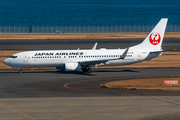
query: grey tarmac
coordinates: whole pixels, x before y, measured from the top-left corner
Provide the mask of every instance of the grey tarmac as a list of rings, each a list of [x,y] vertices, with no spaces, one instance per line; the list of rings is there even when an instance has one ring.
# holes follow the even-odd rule
[[[22,120],[26,120],[30,119],[37,120],[84,120],[84,119],[89,120],[98,120],[121,119],[126,120],[133,119],[131,120],[147,119],[149,120],[154,119],[159,120],[163,118],[163,120],[171,118],[172,120],[180,117],[179,110],[180,112],[180,92],[170,91],[151,91],[129,90],[123,90],[103,88],[99,87],[101,83],[105,83],[110,81],[119,80],[138,78],[170,77],[172,73],[174,75],[179,74],[179,69],[99,69],[101,68],[95,69],[94,67],[93,73],[89,74],[84,74],[80,72],[67,72],[65,73],[54,69],[50,70],[23,70],[23,74],[19,74],[17,70],[0,70],[0,120],[15,120],[13,119]]]

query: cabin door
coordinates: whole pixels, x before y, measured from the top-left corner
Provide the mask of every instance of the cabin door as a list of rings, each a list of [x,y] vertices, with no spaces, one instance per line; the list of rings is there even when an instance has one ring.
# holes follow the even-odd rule
[[[28,62],[28,56],[29,55],[25,54],[23,56],[23,62]]]

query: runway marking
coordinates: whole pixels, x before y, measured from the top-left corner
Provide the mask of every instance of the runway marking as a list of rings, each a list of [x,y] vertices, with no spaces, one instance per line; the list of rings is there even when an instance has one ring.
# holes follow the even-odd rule
[[[118,78],[106,78],[102,79],[97,79],[89,80],[83,81],[85,80],[81,81],[78,81],[67,83],[64,85],[65,88],[70,89],[83,90],[89,90],[89,89],[78,88],[68,87],[68,85],[76,83],[80,83],[85,82],[94,81],[107,80],[118,80]],[[92,91],[98,91],[96,90],[90,90]],[[103,89],[103,91],[104,91],[104,90]]]
[[[10,107],[1,103],[0,104],[1,105],[12,110],[16,112],[29,118],[33,120],[37,120],[36,119],[29,116],[21,112]]]
[[[104,90],[97,90],[82,88],[77,88],[69,87],[67,86],[73,84],[78,83],[89,82],[96,81],[100,81],[105,80],[103,81],[110,80],[117,80],[117,81],[122,79],[118,78],[102,78],[104,79],[99,79],[87,80],[77,81],[64,84],[64,87],[68,89],[82,90],[93,91],[105,91],[107,90],[102,89]],[[125,78],[128,79],[132,79],[135,77],[128,77],[130,78]],[[108,89],[107,91],[110,92],[113,92]],[[114,92],[118,92],[120,91],[112,91]]]
[[[115,108],[105,109],[92,111],[79,113],[77,114],[67,116],[59,119],[60,120],[61,120],[72,117],[77,116],[78,116],[90,113],[100,112],[105,111],[109,111],[113,110],[122,109],[135,108],[145,107],[152,106],[157,106],[168,105],[166,104],[154,104],[150,105],[147,105],[137,106],[123,107]]]
[[[85,88],[73,88],[73,87],[68,87],[68,85],[75,84],[76,83],[90,82],[90,81],[101,81],[101,80],[104,80],[105,81],[105,80],[116,80],[119,81],[119,80],[122,80],[122,79],[119,78],[103,78],[104,79],[82,80],[82,81],[75,81],[75,82],[66,83],[66,84],[64,84],[64,87],[68,89],[75,89],[75,90],[88,90],[88,91],[97,91],[97,90],[85,89]],[[128,80],[128,79],[134,79],[134,77],[128,77],[128,78],[124,78]],[[154,78],[154,77],[147,76],[146,78]],[[98,91],[105,91],[105,90],[98,90]],[[140,78],[143,79],[144,77]],[[113,92],[115,92],[114,90]],[[124,80],[124,79],[123,80]],[[109,90],[108,91],[109,91]]]

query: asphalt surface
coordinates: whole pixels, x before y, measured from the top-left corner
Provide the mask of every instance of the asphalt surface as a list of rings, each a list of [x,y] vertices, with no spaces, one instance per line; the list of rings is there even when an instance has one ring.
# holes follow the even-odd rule
[[[0,40],[0,50],[57,50],[74,49],[78,49],[76,48],[85,49],[91,49],[95,42],[98,42],[98,44],[97,48],[103,48],[112,49],[121,48],[125,48],[136,45],[142,42],[145,39],[81,39],[83,40],[78,39],[66,40],[68,39],[63,40],[53,39],[46,39],[44,40]],[[168,38],[164,39],[162,46],[163,48],[163,50],[174,50],[172,49],[180,50],[180,39],[178,38]]]
[[[19,74],[17,70],[0,70],[0,120],[77,120],[108,120],[112,119],[119,120],[163,120],[178,120],[180,117],[180,92],[170,91],[154,91],[132,90],[124,90],[101,88],[100,84],[116,80],[125,80],[137,78],[143,78],[170,77],[171,74],[176,75],[180,73],[179,69],[165,68],[167,69],[93,69],[92,74],[83,74],[80,72],[62,72],[54,69],[50,70],[23,70],[23,74]],[[0,44],[0,49],[11,49],[18,50],[20,49],[25,50],[29,48],[33,50],[42,48],[46,49],[75,49],[79,47],[85,49],[90,49],[97,40],[69,40],[69,42],[57,42],[60,40],[29,40],[25,41],[19,40],[9,42],[3,39]],[[114,40],[99,40],[99,47],[113,48],[124,47],[134,45],[140,42],[133,39],[127,39],[128,42],[124,42],[112,39]],[[171,41],[172,40],[162,45],[167,49],[177,47],[179,47],[180,43],[179,39],[176,39]],[[5,45],[1,45],[2,42]]]
[[[123,90],[103,88],[100,87],[100,84],[116,80],[120,80],[138,78],[170,77],[172,73],[174,75],[179,74],[179,69],[131,69],[127,70],[121,69],[93,69],[93,73],[89,74],[83,74],[80,72],[70,72],[66,73],[56,70],[24,70],[22,74],[19,74],[17,70],[0,70],[0,119],[5,120],[19,119],[22,120],[34,119],[41,120],[64,120],[62,119],[69,120],[90,120],[95,119],[99,120],[120,119],[126,120],[133,119],[131,120],[147,119],[151,120],[154,119],[159,120],[163,118],[163,120],[169,119],[176,120],[180,118],[180,113],[179,115],[180,107],[180,92],[168,91],[151,91],[129,90]]]

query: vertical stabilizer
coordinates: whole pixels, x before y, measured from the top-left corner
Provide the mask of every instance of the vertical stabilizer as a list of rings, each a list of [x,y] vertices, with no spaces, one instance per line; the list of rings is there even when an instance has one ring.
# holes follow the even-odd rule
[[[137,46],[137,47],[141,47],[143,49],[157,50],[161,50],[161,46],[162,44],[165,31],[168,19],[166,18],[162,18],[159,22],[149,34],[144,40],[142,43]]]

